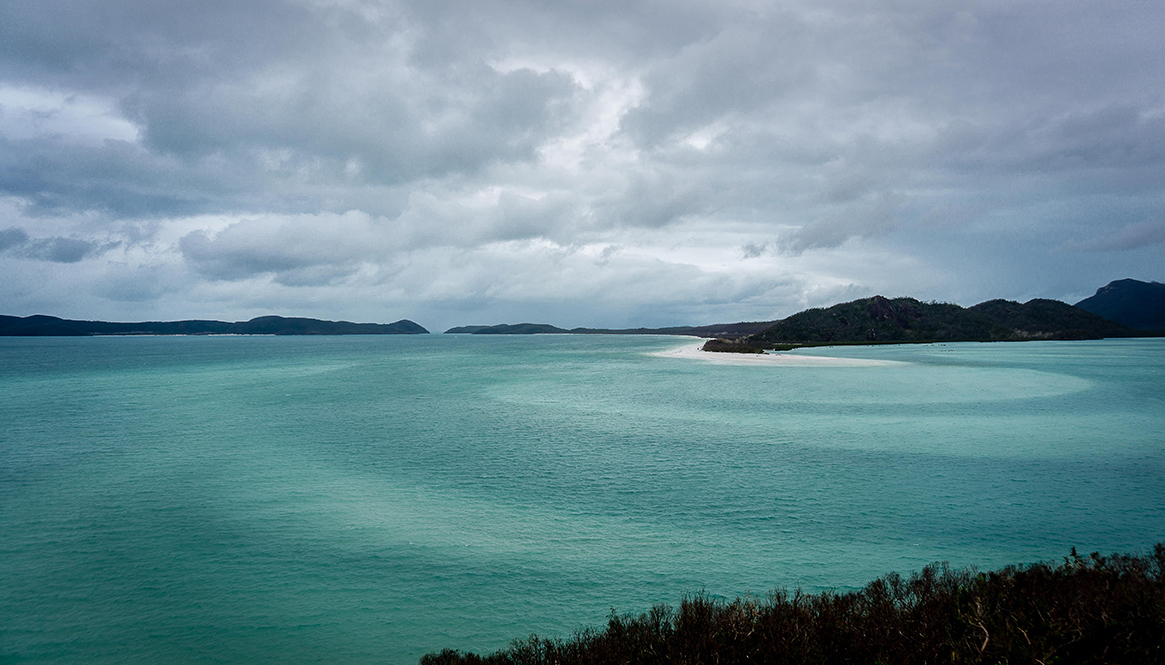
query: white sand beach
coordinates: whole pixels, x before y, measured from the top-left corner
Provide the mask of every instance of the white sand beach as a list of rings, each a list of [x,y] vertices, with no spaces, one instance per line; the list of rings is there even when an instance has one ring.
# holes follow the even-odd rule
[[[861,359],[804,355],[787,352],[770,352],[762,354],[753,354],[718,352],[706,352],[700,349],[705,344],[703,340],[696,344],[690,344],[651,354],[660,357],[694,359],[717,364],[771,366],[828,367],[882,367],[908,364],[900,361]]]

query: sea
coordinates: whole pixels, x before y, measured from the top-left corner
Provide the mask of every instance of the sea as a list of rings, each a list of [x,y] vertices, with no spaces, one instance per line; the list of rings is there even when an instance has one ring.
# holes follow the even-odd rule
[[[1165,339],[865,346],[806,349],[764,362],[707,362],[673,351],[697,340],[662,336],[425,336],[0,338],[0,663],[416,663],[422,654],[447,648],[485,653],[530,635],[569,638],[576,630],[695,595],[763,598],[774,589],[845,592],[892,571],[908,574],[936,562],[987,570],[1011,564],[1060,561],[1071,551],[1145,553],[1165,538]]]

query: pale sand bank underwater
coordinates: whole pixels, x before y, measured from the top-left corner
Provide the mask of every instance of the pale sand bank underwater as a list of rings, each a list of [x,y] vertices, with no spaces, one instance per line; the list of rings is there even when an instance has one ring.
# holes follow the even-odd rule
[[[695,359],[717,364],[748,365],[767,365],[813,367],[882,367],[904,365],[909,363],[895,361],[801,355],[787,352],[755,354],[717,352],[706,352],[702,350],[703,342],[696,344],[687,344],[683,346],[650,354],[660,357]]]
[[[701,591],[729,599],[774,588],[857,589],[889,571],[910,572],[936,561],[987,567],[1057,558],[1074,545],[1087,552],[1142,551],[1165,529],[1165,408],[1165,338],[1108,341],[822,347],[740,362],[752,367],[640,355],[701,343],[692,337],[573,335],[517,337],[414,335],[178,338],[0,338],[0,421],[12,435],[0,438],[0,661],[77,663],[162,662],[412,663],[433,650],[493,651],[521,634],[568,638],[581,626],[605,627],[611,612],[638,613]],[[901,367],[788,367],[822,356],[910,361]]]

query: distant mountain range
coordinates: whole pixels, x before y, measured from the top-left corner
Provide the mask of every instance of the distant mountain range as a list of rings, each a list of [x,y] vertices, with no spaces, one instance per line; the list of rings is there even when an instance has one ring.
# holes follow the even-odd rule
[[[403,320],[388,324],[360,323],[274,316],[263,316],[243,322],[229,322],[205,320],[193,320],[166,322],[145,322],[129,323],[69,320],[50,316],[36,315],[27,317],[0,316],[0,336],[81,336],[104,335],[201,335],[224,334],[279,335],[363,335],[428,334],[428,330],[409,320]]]
[[[1131,328],[1143,330],[1165,331],[1165,285],[1157,282],[1143,282],[1131,279],[1124,279],[1112,282],[1097,290],[1096,294],[1077,303],[1076,306],[1093,313]]]

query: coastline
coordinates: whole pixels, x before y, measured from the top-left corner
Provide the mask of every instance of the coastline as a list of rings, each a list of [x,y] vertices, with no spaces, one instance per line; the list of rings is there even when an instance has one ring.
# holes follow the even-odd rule
[[[900,361],[847,358],[824,356],[813,356],[792,354],[787,352],[756,354],[721,352],[707,352],[702,350],[703,342],[696,344],[688,344],[670,349],[649,354],[658,357],[698,360],[715,364],[736,365],[801,367],[884,367],[908,364]]]

